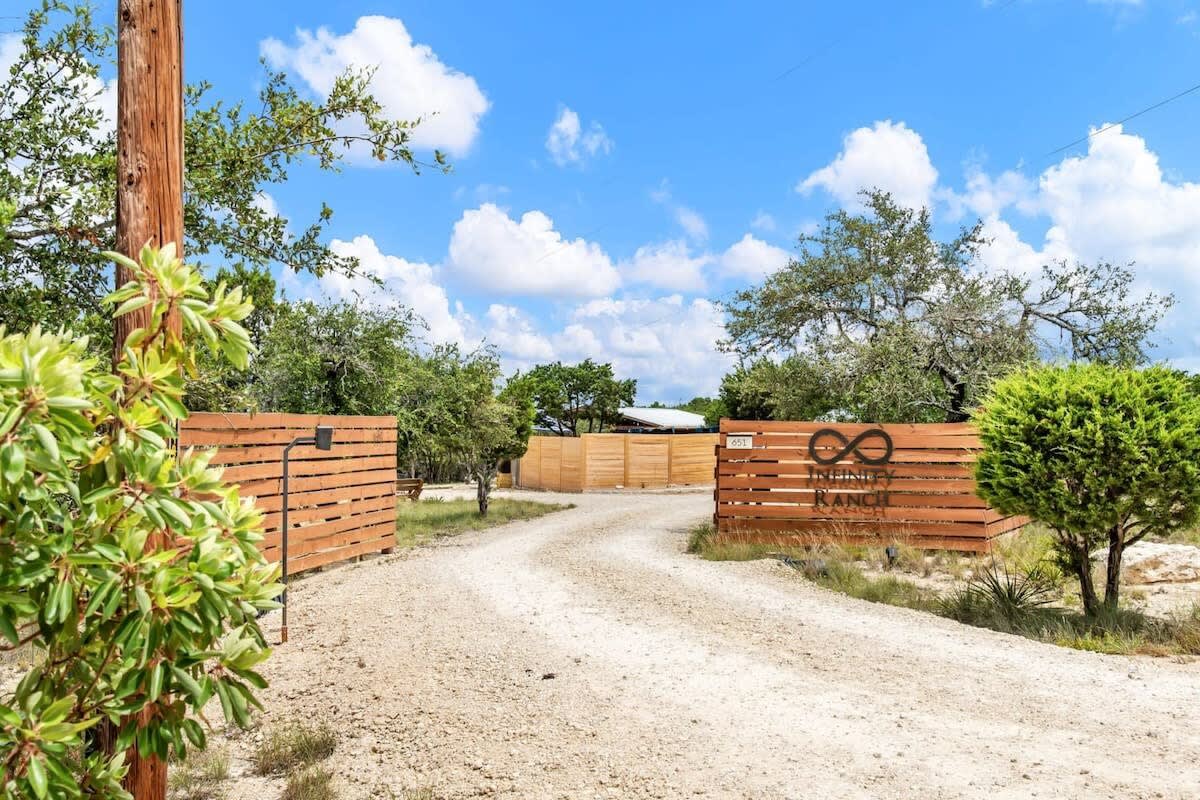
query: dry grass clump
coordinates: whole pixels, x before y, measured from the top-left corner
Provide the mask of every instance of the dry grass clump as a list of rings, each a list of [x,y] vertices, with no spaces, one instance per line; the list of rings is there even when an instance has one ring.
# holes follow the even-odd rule
[[[331,727],[324,723],[313,725],[295,721],[271,731],[251,757],[256,773],[263,775],[275,775],[288,773],[309,766],[330,756],[336,748],[337,736]]]
[[[186,760],[172,764],[169,774],[169,795],[172,800],[222,800],[225,796],[224,782],[229,778],[229,757],[226,750],[215,748],[210,750],[191,750]]]
[[[311,766],[290,775],[280,800],[337,800],[338,796],[332,785],[333,775],[330,770],[322,766]]]

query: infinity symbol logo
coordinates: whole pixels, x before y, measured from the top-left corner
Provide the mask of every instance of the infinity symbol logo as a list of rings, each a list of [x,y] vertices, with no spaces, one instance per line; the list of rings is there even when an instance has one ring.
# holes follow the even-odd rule
[[[880,465],[888,463],[893,453],[893,443],[891,437],[883,430],[879,428],[866,430],[850,441],[838,430],[830,428],[817,430],[811,437],[809,444],[809,455],[816,463],[824,465],[832,465],[853,454],[860,463],[871,465]],[[879,440],[884,448],[884,455],[877,457],[866,456],[858,447],[869,439]],[[818,453],[819,443],[823,439],[834,439],[842,449],[832,456],[823,456]]]

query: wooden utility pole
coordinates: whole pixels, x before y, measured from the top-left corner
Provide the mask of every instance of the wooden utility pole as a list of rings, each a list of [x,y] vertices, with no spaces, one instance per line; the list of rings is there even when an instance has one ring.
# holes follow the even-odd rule
[[[118,0],[117,225],[116,250],[135,260],[146,243],[159,247],[173,242],[181,256],[183,243],[183,153],[182,0]],[[156,757],[140,758],[134,746],[127,755],[129,769],[123,785],[137,800],[165,800],[167,790],[167,765]],[[118,363],[124,342],[133,329],[148,327],[152,308],[148,306],[114,321],[114,364]],[[117,265],[115,286],[119,287],[133,278],[125,268]],[[178,334],[182,327],[177,311],[166,322]],[[141,723],[149,721],[149,712],[143,712]],[[148,547],[161,547],[163,542],[149,542]]]
[[[117,223],[116,250],[136,260],[145,243],[158,247],[173,242],[181,256],[183,243],[183,109],[181,0],[118,0]],[[151,311],[149,306],[116,320],[114,334],[115,358],[132,330],[147,326]],[[120,287],[132,277],[124,267],[117,266],[115,286]],[[177,312],[168,323],[177,334],[181,324]]]

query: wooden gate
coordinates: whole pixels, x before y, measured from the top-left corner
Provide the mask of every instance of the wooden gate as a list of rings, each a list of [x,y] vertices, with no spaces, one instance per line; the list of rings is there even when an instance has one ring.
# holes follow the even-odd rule
[[[242,496],[253,496],[257,506],[265,512],[265,539],[260,545],[267,560],[276,561],[280,558],[282,510],[282,451],[297,436],[311,435],[318,424],[334,426],[332,450],[321,451],[309,445],[292,448],[289,459],[289,573],[295,573],[369,553],[389,550],[395,543],[396,509],[396,419],[389,416],[330,416],[266,413],[256,414],[194,413],[180,425],[179,447],[217,448],[211,464],[225,466],[225,480],[239,484]]]
[[[969,424],[921,424],[887,425],[721,420],[716,471],[716,525],[722,537],[750,541],[834,540],[853,543],[909,543],[920,548],[987,551],[993,538],[1026,524],[1024,518],[1000,515],[976,495],[972,466],[981,443]]]
[[[711,483],[717,434],[638,434],[604,433],[583,435],[576,437],[535,436],[530,439],[527,451],[517,462],[514,475],[516,485],[523,488],[568,492],[620,488],[657,488]]]

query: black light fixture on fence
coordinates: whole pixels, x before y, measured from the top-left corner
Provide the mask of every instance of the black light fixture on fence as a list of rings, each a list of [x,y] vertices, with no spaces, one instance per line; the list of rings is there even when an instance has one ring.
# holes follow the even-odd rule
[[[314,445],[318,450],[327,451],[332,447],[333,426],[317,425],[313,436],[297,437],[284,448],[282,459],[282,517],[281,524],[282,564],[281,581],[284,587],[282,595],[282,612],[281,643],[286,643],[288,639],[287,594],[288,572],[289,506],[289,456],[292,448],[299,445]]]

